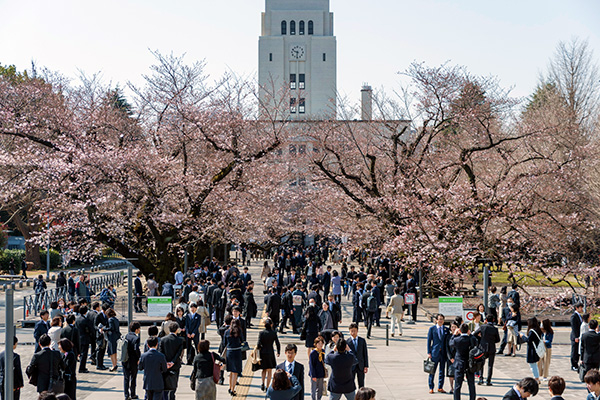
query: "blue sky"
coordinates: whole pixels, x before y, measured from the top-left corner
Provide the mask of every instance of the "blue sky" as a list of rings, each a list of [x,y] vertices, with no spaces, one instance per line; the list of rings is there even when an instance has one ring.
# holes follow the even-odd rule
[[[390,92],[399,88],[400,78],[396,72],[405,70],[413,60],[435,66],[447,61],[465,66],[475,75],[496,75],[504,87],[512,87],[515,96],[527,96],[532,92],[558,42],[577,36],[587,40],[600,61],[600,0],[506,0],[501,2],[466,0],[443,1],[357,0],[330,0],[338,46],[338,92],[358,100],[360,87],[365,82]],[[129,81],[139,84],[154,60],[148,49],[179,55],[185,53],[188,61],[206,59],[208,73],[215,79],[227,70],[252,78],[256,75],[260,14],[264,8],[264,0],[126,1],[34,0],[25,3],[7,0],[0,0],[0,64],[14,64],[20,69],[29,68],[33,59],[39,67],[56,70],[69,77],[76,77],[80,70],[88,74],[101,72],[104,81],[123,86]]]

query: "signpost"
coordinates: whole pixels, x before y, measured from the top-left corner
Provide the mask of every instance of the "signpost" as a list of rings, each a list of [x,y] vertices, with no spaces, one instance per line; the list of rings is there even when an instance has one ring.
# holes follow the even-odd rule
[[[167,296],[164,297],[160,296],[154,297],[148,297],[148,313],[147,311],[148,316],[157,317],[164,317],[167,313],[172,312],[172,298]]]
[[[445,316],[463,316],[463,296],[441,296],[438,298],[439,304],[439,312]]]

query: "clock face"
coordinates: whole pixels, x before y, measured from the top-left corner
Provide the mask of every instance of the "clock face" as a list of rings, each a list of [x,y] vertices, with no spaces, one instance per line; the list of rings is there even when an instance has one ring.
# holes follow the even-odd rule
[[[291,48],[291,57],[294,59],[303,59],[305,55],[305,52],[304,47],[297,45],[296,45]]]

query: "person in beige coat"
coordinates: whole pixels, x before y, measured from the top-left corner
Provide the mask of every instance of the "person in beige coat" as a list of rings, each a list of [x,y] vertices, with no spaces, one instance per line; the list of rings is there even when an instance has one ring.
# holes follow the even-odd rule
[[[403,313],[404,299],[402,295],[400,295],[400,288],[396,287],[394,290],[394,295],[390,299],[388,306],[391,310],[392,325],[391,332],[392,337],[394,337],[396,325],[398,325],[399,335],[401,336],[403,332],[402,327]]]
[[[210,315],[208,310],[204,305],[201,299],[199,299],[197,304],[198,306],[196,313],[201,316],[201,323],[199,327],[199,332],[201,336],[201,340],[204,340],[208,325],[212,324],[211,323]]]

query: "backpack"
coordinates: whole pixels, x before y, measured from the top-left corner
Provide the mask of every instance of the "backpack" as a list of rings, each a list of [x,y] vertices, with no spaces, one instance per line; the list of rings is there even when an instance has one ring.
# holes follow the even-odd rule
[[[36,294],[44,292],[43,281],[39,279],[35,281],[35,288],[34,290]]]
[[[477,345],[470,349],[469,354],[469,371],[473,373],[480,371],[483,367],[485,362],[486,357],[480,346]]]
[[[169,283],[165,283],[163,286],[163,289],[161,295],[164,296],[174,297],[174,290],[173,285]]]
[[[118,340],[122,341],[118,347],[119,348],[120,352],[119,358],[122,363],[127,363],[129,359],[129,343],[127,339],[123,338]]]
[[[376,298],[371,294],[368,298],[367,301],[367,308],[369,312],[376,312],[378,307]]]

